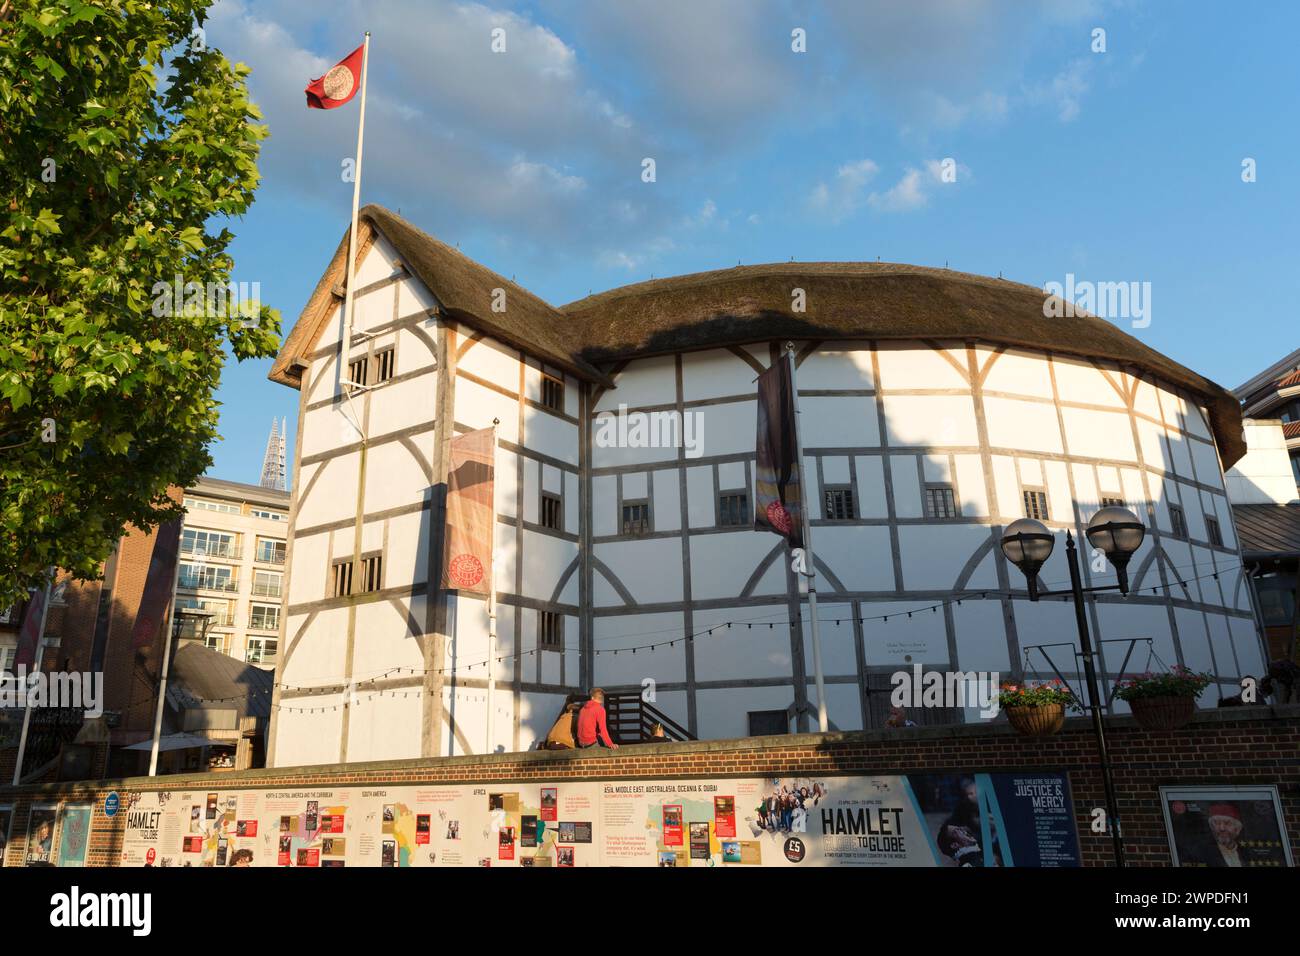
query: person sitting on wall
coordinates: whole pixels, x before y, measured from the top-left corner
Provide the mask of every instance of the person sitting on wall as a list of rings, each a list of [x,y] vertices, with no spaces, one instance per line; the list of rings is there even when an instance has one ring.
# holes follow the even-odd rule
[[[539,749],[573,749],[576,745],[576,732],[578,715],[584,703],[584,698],[579,694],[570,694],[566,699],[562,713],[550,730],[545,740],[539,745]]]
[[[663,723],[656,723],[652,729],[650,737],[650,742],[661,743],[670,742],[672,738],[668,738]]]
[[[579,749],[588,749],[598,745],[610,749],[618,749],[618,745],[610,739],[606,724],[606,711],[604,705],[605,694],[601,688],[593,688],[590,694],[590,699],[579,711],[577,723],[577,745]]]

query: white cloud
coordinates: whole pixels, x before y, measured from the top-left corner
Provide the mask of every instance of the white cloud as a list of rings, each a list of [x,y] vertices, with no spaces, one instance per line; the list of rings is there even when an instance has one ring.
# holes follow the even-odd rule
[[[831,183],[820,182],[813,189],[807,202],[811,210],[826,217],[833,223],[837,223],[851,216],[861,205],[865,197],[866,186],[879,172],[879,165],[870,159],[861,159],[840,165]]]

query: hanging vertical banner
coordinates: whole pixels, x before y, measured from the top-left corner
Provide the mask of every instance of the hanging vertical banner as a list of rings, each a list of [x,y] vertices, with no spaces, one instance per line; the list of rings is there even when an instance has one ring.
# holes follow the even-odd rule
[[[50,596],[51,584],[33,591],[24,612],[18,638],[14,667],[23,666],[31,669],[36,661],[46,606]],[[51,582],[55,569],[50,568],[49,573]]]
[[[132,643],[134,648],[139,649],[151,646],[156,638],[172,596],[181,533],[182,519],[177,518],[160,525],[155,534],[152,553],[144,588],[132,632]]]
[[[495,428],[485,428],[452,439],[447,497],[446,528],[440,587],[488,595],[490,588],[489,575],[492,562],[494,511],[494,458]]]
[[[785,538],[791,547],[803,548],[802,515],[802,493],[800,479],[800,464],[797,460],[796,425],[790,360],[783,358],[758,377],[758,395],[756,457],[757,461],[755,530],[769,530]]]

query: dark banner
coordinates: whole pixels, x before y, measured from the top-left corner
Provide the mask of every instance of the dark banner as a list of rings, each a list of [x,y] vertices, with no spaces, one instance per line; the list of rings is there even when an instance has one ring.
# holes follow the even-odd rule
[[[756,457],[757,461],[755,529],[771,531],[785,538],[791,547],[803,547],[802,530],[802,491],[800,479],[800,464],[797,459],[796,419],[794,405],[792,361],[784,356],[758,377]]]
[[[448,481],[446,530],[441,588],[484,594],[489,594],[493,544],[494,510],[494,472],[495,428],[487,428],[456,437],[451,441],[451,457]]]
[[[177,518],[160,525],[155,533],[152,554],[144,588],[132,632],[133,648],[140,649],[151,647],[158,634],[173,593],[182,523],[182,519]]]
[[[14,667],[24,666],[30,669],[36,662],[38,647],[42,636],[41,632],[45,608],[49,599],[50,585],[34,591],[27,603],[21,624],[14,663]]]

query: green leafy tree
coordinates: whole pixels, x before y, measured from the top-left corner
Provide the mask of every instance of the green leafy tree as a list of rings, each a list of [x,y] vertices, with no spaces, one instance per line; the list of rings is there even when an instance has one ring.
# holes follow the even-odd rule
[[[233,281],[227,221],[249,209],[258,181],[256,161],[266,130],[244,84],[249,70],[206,45],[202,26],[211,0],[44,0],[0,0],[0,608],[38,584],[50,565],[93,579],[127,524],[147,529],[180,513],[166,490],[191,484],[212,463],[206,447],[217,435],[217,389],[227,350],[239,359],[272,355],[278,343],[279,314],[259,303],[241,313],[195,290],[224,289]],[[186,293],[176,302],[177,276]]]

